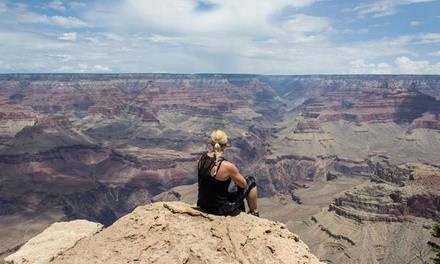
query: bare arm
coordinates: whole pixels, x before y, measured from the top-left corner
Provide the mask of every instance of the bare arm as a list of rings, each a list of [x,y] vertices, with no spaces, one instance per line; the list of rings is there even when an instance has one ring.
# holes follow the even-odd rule
[[[247,183],[245,178],[240,174],[238,169],[233,163],[227,162],[226,167],[228,174],[237,186],[243,188],[245,187]]]

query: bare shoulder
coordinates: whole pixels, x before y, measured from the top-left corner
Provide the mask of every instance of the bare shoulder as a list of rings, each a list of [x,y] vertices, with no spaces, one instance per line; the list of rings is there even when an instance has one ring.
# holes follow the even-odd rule
[[[246,186],[246,182],[245,178],[241,175],[237,167],[231,162],[225,162],[225,170],[227,174],[236,184],[242,188],[243,188]]]
[[[231,162],[226,160],[222,162],[223,165],[227,170],[232,171],[238,171],[238,168]]]

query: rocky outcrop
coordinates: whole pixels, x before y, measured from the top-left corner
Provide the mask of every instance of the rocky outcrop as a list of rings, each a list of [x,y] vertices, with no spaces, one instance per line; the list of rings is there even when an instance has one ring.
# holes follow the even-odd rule
[[[392,166],[386,165],[388,166],[381,165],[381,163],[376,163],[371,165],[374,167],[374,176],[371,181],[380,182],[392,183],[400,186],[404,186],[406,182],[414,180],[414,176],[412,170],[408,169],[401,168],[397,166]]]
[[[422,93],[409,87],[400,86],[393,89],[382,89],[379,87],[361,92],[357,91],[335,91],[326,93],[319,101],[314,101],[306,102],[304,109],[305,120],[299,124],[299,131],[303,130],[304,124],[313,124],[313,129],[319,127],[319,123],[341,120],[360,123],[365,122],[384,122],[391,121],[399,123],[406,122],[410,123],[430,110],[434,113],[438,113],[439,103],[435,98]],[[421,123],[415,126],[423,126],[427,128],[435,128],[437,123],[433,121]]]
[[[294,234],[288,231],[283,224],[278,223],[244,214],[234,217],[215,216],[200,212],[186,204],[178,202],[168,202],[166,203],[156,203],[139,207],[131,213],[120,219],[111,226],[92,236],[84,235],[78,222],[60,223],[54,225],[27,243],[15,254],[6,258],[7,263],[66,263],[207,263],[294,263],[303,264],[321,263],[315,256],[311,254],[307,246]],[[94,229],[86,233],[95,233],[99,225],[88,222]]]
[[[87,221],[85,220],[76,220],[71,222],[60,222],[52,224],[51,226],[35,237],[29,240],[26,244],[21,247],[19,251],[9,256],[4,259],[7,264],[31,263],[36,264],[40,264],[49,263],[76,245],[77,242],[81,240],[89,237],[101,231],[103,227],[101,224]]]
[[[329,205],[329,210],[345,217],[359,221],[394,222],[412,221],[416,217],[418,217],[435,220],[440,216],[440,193],[437,189],[437,183],[433,186],[429,186],[429,182],[425,182],[427,178],[438,178],[439,170],[431,167],[430,175],[419,176],[420,167],[409,166],[413,168],[393,166],[376,163],[375,175],[372,178],[370,183],[361,187],[357,188],[352,191],[346,191],[343,196],[335,199],[333,203]]]
[[[29,106],[24,106],[17,104],[12,103],[13,99],[11,100],[6,99],[0,95],[0,137],[13,137],[18,132],[22,129],[27,126],[31,126],[35,123],[37,119],[35,114]]]
[[[374,221],[397,222],[401,222],[406,219],[404,213],[406,205],[401,201],[396,201],[392,199],[391,191],[380,185],[376,186],[372,186],[363,188],[354,192],[346,192],[344,196],[335,199],[334,203],[329,206],[329,211],[334,211],[339,215],[359,221]]]
[[[257,178],[261,185],[266,186],[259,192],[266,196],[271,196],[280,193],[287,193],[297,188],[295,183],[299,181],[325,181],[333,179],[329,174],[338,175],[347,175],[366,176],[370,177],[373,173],[373,168],[368,160],[354,160],[342,158],[333,155],[312,157],[296,155],[281,155],[271,157],[266,159],[265,164],[258,169],[252,172]]]

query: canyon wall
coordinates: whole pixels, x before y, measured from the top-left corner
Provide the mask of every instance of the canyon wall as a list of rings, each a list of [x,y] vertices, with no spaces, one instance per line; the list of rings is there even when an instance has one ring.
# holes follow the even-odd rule
[[[409,163],[424,164],[439,168],[440,76],[382,76],[378,75],[344,76],[275,76],[203,74],[196,75],[148,74],[94,75],[78,74],[7,74],[0,77],[0,223],[7,223],[10,217],[35,221],[45,228],[55,219],[66,220],[81,218],[100,222],[107,226],[139,205],[149,203],[153,197],[174,187],[196,182],[196,163],[199,156],[209,148],[209,135],[212,130],[220,128],[228,132],[230,146],[227,151],[227,158],[235,163],[244,175],[252,175],[257,178],[261,198],[281,194],[293,195],[298,188],[313,182],[331,180],[341,176],[380,179],[375,160],[385,159],[389,168]],[[336,201],[328,208],[345,217],[362,218],[363,213],[356,213],[357,208],[369,213],[387,213],[377,217],[387,219],[389,212],[400,212],[396,218],[410,216],[433,218],[438,214],[436,193],[412,195],[400,190],[390,190],[394,198],[403,200],[408,206],[396,205],[392,198],[381,201],[362,200],[354,191]],[[25,242],[26,237],[0,246],[0,252],[8,252]],[[398,184],[383,176],[381,180],[401,188]],[[423,209],[419,207],[427,201],[433,205]],[[382,203],[390,205],[383,209]],[[44,215],[44,219],[35,216]]]

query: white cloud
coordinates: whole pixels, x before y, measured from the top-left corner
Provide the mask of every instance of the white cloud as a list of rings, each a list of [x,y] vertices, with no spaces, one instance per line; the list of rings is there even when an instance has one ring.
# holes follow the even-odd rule
[[[364,17],[368,15],[372,15],[374,17],[381,17],[393,15],[397,13],[397,7],[404,5],[408,5],[420,3],[438,1],[436,0],[378,0],[380,1],[375,1],[371,3],[365,4],[364,3],[360,4],[353,9],[360,17]]]
[[[350,73],[359,74],[440,74],[440,63],[432,64],[428,61],[414,61],[406,57],[403,56],[395,58],[394,65],[390,65],[386,63],[366,63],[364,59],[354,60],[350,62],[351,70],[350,68]]]
[[[281,27],[285,33],[289,34],[289,33],[294,35],[298,34],[311,33],[317,33],[324,32],[327,30],[331,31],[331,23],[330,19],[322,17],[317,17],[299,14],[293,16],[288,20],[281,25]]]
[[[58,11],[62,12],[66,11],[66,7],[65,7],[63,2],[60,0],[54,0],[50,2],[47,5],[47,7]]]
[[[58,71],[59,72],[73,72],[74,68],[71,66],[68,65],[64,65],[60,67]]]
[[[420,39],[422,44],[437,43],[439,43],[440,41],[440,33],[427,33],[419,35],[419,39]]]
[[[101,72],[110,72],[112,71],[109,67],[101,65],[95,65],[94,68],[96,71]]]
[[[182,38],[176,37],[172,37],[155,34],[151,34],[150,38],[149,36],[148,39],[148,40],[154,43],[160,44],[162,43],[166,43],[172,45],[179,45],[179,42],[181,42],[185,40]]]
[[[4,0],[0,0],[0,13],[6,13],[8,9],[7,10],[6,2]]]
[[[60,12],[64,12],[68,10],[69,9],[76,9],[85,7],[87,4],[83,2],[73,1],[57,0],[53,0],[46,4],[42,6],[45,8],[56,10]]]
[[[381,63],[377,64],[371,63],[366,63],[364,59],[358,59],[349,62],[351,67],[350,72],[350,73],[355,74],[391,74],[393,71],[392,66],[386,63]]]
[[[295,8],[309,5],[320,0],[302,0],[298,1],[284,0],[261,1],[247,0],[236,0],[210,1],[218,6],[214,9],[207,12],[196,12],[197,1],[189,0],[163,0],[159,1],[151,0],[126,0],[121,3],[117,3],[113,6],[109,6],[105,12],[100,8],[89,12],[89,19],[97,24],[101,23],[112,27],[117,30],[123,30],[127,28],[134,29],[142,29],[154,34],[163,35],[171,35],[202,34],[213,36],[220,34],[236,34],[245,35],[266,34],[274,30],[272,23],[273,17],[286,8]]]
[[[371,31],[367,28],[362,28],[357,30],[351,29],[345,29],[342,31],[340,32],[343,34],[355,34],[353,33],[360,34],[366,34],[370,32]]]
[[[381,1],[380,2],[376,2],[371,4],[362,4],[354,8],[354,12],[355,10],[361,18],[367,15],[373,14],[374,17],[379,17],[388,16],[396,13],[395,6],[391,2]]]
[[[438,51],[428,53],[429,56],[440,56],[440,50]]]
[[[73,9],[81,8],[87,6],[86,3],[83,2],[71,1],[69,2],[68,3],[69,7]]]
[[[76,41],[77,39],[77,33],[75,32],[70,32],[68,33],[63,33],[62,36],[61,36],[57,38],[61,40],[72,41]]]
[[[82,28],[93,27],[85,21],[75,17],[69,16],[49,16],[29,11],[26,5],[18,4],[15,9],[10,9],[8,10],[10,17],[17,21],[21,23],[42,24],[52,25],[59,26],[65,28]]]
[[[118,34],[112,33],[105,33],[104,36],[108,39],[110,40],[121,41],[123,40],[123,37],[119,36]]]
[[[245,36],[237,36],[233,38],[208,38],[201,36],[167,37],[168,36],[117,33],[118,42],[106,33],[83,32],[77,35],[64,33],[59,37],[70,41],[76,38],[76,42],[56,40],[48,41],[45,36],[11,31],[7,34],[0,31],[0,39],[8,39],[15,40],[2,47],[5,51],[1,60],[12,62],[9,70],[0,66],[0,71],[12,71],[33,66],[32,71],[55,72],[179,72],[187,73],[198,72],[230,72],[276,74],[351,73],[397,73],[435,73],[435,64],[414,62],[411,69],[410,62],[402,59],[390,62],[384,61],[384,57],[403,57],[410,58],[418,55],[406,47],[417,40],[417,36],[408,36],[392,39],[383,39],[378,41],[362,42],[337,46],[327,41],[308,43],[296,42],[288,43],[282,38],[273,39],[269,38],[256,41]],[[14,51],[17,45],[21,46],[19,54]],[[84,40],[93,38],[94,42]],[[93,65],[89,62],[100,62]]]
[[[412,26],[418,26],[422,24],[422,22],[418,21],[411,21],[410,24]]]
[[[430,62],[428,61],[413,61],[410,59],[406,57],[398,57],[395,61],[397,68],[397,69],[400,73],[409,74],[418,74],[422,73],[427,74],[440,74],[440,63],[434,64],[430,64]]]
[[[367,58],[375,60],[382,57],[399,56],[403,54],[412,56],[416,56],[417,54],[407,47],[416,39],[412,36],[402,36],[395,38],[385,38],[373,41],[369,41],[350,43],[342,45],[333,49],[333,51],[329,51],[335,56],[346,57],[349,61],[353,61],[358,59]]]
[[[377,39],[378,34],[369,39],[370,33],[387,33],[389,22],[372,26],[355,24],[346,30],[334,31],[333,24],[336,18],[300,14],[298,7],[311,5],[315,0],[296,1],[286,0],[265,1],[243,0],[210,0],[217,6],[209,10],[196,10],[196,0],[138,0],[106,1],[104,6],[100,2],[90,5],[78,17],[56,16],[31,12],[23,4],[18,8],[8,2],[8,14],[0,16],[0,43],[2,47],[1,60],[9,62],[11,71],[19,71],[25,67],[36,66],[29,71],[57,72],[180,72],[184,73],[203,72],[228,72],[274,74],[355,73],[396,73],[410,70],[409,63],[399,59],[399,65],[392,58],[417,58],[422,52],[416,50],[423,45],[423,55],[431,51],[431,56],[439,56],[438,48],[432,49],[429,44],[440,42],[440,34],[430,33],[407,35]],[[67,9],[84,6],[84,2],[73,3],[62,0]],[[355,38],[358,42],[351,42],[341,33],[364,34]],[[423,69],[430,70],[437,57],[431,57],[431,62]],[[390,0],[391,5],[398,6],[405,1]],[[413,68],[422,64],[415,60]],[[61,28],[43,27],[50,24]],[[33,24],[41,24],[36,31]],[[89,30],[76,30],[92,26]],[[17,25],[12,28],[4,25]],[[6,71],[2,65],[0,71]],[[16,48],[19,44],[20,53]]]
[[[195,11],[197,1],[189,0],[165,0],[161,1],[127,0],[104,8],[91,9],[86,18],[97,27],[106,27],[113,35],[108,35],[106,40],[96,36],[82,36],[97,44],[108,43],[110,39],[120,41],[118,53],[125,52],[126,54],[122,61],[137,52],[138,62],[134,62],[136,67],[143,67],[143,70],[182,72],[229,72],[233,71],[246,72],[292,72],[294,68],[303,72],[324,66],[313,60],[301,64],[306,50],[313,50],[313,57],[320,52],[315,51],[330,44],[329,36],[333,33],[331,18],[298,14],[297,8],[307,6],[320,0],[304,0],[300,1],[282,0],[269,1],[235,0],[211,1],[217,7],[208,11]],[[138,61],[144,53],[148,60],[148,65]],[[293,11],[290,16],[283,13],[287,9]],[[266,67],[261,59],[265,59],[270,66]]]
[[[86,63],[80,63],[78,66],[80,72],[86,72],[86,71],[88,68],[88,64]]]
[[[48,21],[56,25],[66,28],[78,28],[91,27],[88,23],[80,19],[74,17],[68,16],[70,17],[56,16],[51,16],[53,17],[49,17]]]

